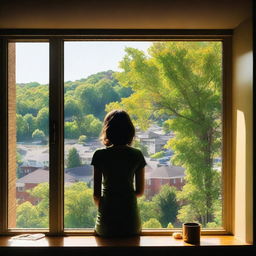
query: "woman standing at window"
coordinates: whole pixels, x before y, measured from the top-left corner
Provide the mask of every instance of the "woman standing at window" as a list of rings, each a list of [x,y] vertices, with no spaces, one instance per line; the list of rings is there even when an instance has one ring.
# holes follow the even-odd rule
[[[91,163],[94,167],[94,199],[95,203],[98,207],[98,212],[95,227],[96,233],[101,236],[110,237],[137,235],[141,230],[141,225],[139,213],[137,205],[137,197],[142,196],[144,189],[144,168],[146,163],[141,151],[132,147],[131,146],[135,133],[135,128],[128,114],[122,110],[114,110],[106,115],[104,120],[103,127],[101,134],[101,140],[106,147],[95,152]],[[135,179],[135,188],[134,185],[134,177]]]

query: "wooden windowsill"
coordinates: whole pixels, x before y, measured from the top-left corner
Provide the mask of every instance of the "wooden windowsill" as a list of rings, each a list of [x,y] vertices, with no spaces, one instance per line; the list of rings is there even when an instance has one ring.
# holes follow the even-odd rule
[[[52,237],[45,237],[41,239],[35,241],[17,240],[12,240],[10,236],[2,236],[0,239],[0,247],[81,247],[95,248],[100,247],[131,247],[135,248],[140,247],[182,247],[195,246],[190,244],[186,243],[182,240],[177,240],[170,236],[141,236],[137,238],[110,238],[102,238],[94,236],[74,236]],[[199,247],[216,246],[245,246],[250,244],[243,243],[236,239],[232,236],[224,235],[226,236],[215,236],[201,236],[201,241]]]

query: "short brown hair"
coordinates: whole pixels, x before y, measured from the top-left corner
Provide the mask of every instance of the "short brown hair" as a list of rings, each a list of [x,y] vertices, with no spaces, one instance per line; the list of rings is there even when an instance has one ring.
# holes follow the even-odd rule
[[[131,145],[134,137],[135,135],[135,129],[133,124],[127,112],[123,110],[114,110],[110,112],[105,116],[100,138],[102,142],[105,146],[118,145]]]

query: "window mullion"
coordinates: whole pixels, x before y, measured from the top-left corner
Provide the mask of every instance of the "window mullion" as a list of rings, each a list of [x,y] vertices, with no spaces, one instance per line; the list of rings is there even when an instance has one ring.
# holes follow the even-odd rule
[[[50,127],[49,131],[50,147],[50,188],[49,199],[50,215],[49,220],[50,234],[54,235],[62,233],[64,227],[63,223],[64,215],[64,75],[64,55],[63,51],[64,47],[63,40],[59,39],[50,39],[50,77],[49,100],[49,121]]]
[[[8,195],[8,155],[8,43],[6,39],[1,39],[0,42],[0,102],[0,233],[4,233],[7,232],[8,226],[8,199],[7,201]]]
[[[228,37],[223,40],[223,72],[222,70],[223,78],[223,125],[223,147],[222,151],[223,159],[223,172],[222,176],[223,182],[223,218],[223,226],[227,233],[233,233],[233,225],[232,221],[233,219],[232,212],[234,201],[233,195],[233,191],[232,182],[233,184],[232,163],[232,119],[231,121],[232,115],[230,114],[232,111],[232,97],[231,78],[232,74],[231,70],[232,62],[231,64],[232,56],[232,38]]]

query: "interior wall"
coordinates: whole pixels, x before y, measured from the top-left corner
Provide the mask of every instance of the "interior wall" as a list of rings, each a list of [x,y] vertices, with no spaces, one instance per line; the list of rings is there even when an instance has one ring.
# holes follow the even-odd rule
[[[253,214],[252,208],[253,200],[253,184],[252,147],[253,130],[252,123],[253,100],[252,96],[253,86],[253,54],[252,31],[252,18],[240,24],[234,31],[233,42],[233,86],[232,90],[233,110],[233,121],[232,125],[233,137],[233,154],[234,188],[234,233],[240,240],[252,243],[253,235],[253,224],[252,226]]]
[[[234,232],[236,236],[244,241],[252,241],[252,128],[252,25],[250,19],[252,6],[252,0],[168,0],[139,0],[121,1],[111,0],[107,1],[79,0],[66,1],[62,0],[33,1],[29,0],[0,0],[0,28],[123,28],[153,28],[158,29],[162,28],[171,29],[234,29],[233,52],[233,86],[232,90],[233,104],[233,120],[232,124],[234,144],[232,148],[234,177],[235,184],[234,191],[235,199],[234,214]]]
[[[251,10],[252,0],[167,0],[131,0],[127,1],[115,0],[102,1],[90,0],[74,0],[70,1],[60,0],[0,0],[0,28],[124,28],[146,28],[150,29],[154,28],[179,29],[231,29],[237,26],[250,15]]]

